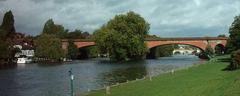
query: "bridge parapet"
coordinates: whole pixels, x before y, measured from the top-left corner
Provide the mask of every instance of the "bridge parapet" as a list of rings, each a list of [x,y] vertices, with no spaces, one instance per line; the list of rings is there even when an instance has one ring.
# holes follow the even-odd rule
[[[154,39],[150,38],[146,38],[145,41],[182,41],[197,40],[226,40],[229,38],[225,37],[182,37],[180,38],[157,38],[159,39],[153,38]]]
[[[191,45],[200,48],[201,50],[205,50],[206,46],[209,44],[210,44],[212,48],[216,48],[214,47],[218,44],[222,44],[224,46],[226,45],[227,41],[228,38],[224,37],[182,37],[180,38],[166,38],[152,39],[146,38],[145,41],[149,49],[155,47],[163,45],[176,44],[180,44]],[[91,46],[95,45],[95,43],[93,39],[72,39],[74,43],[75,44],[76,44],[78,48],[87,47],[87,46]],[[67,48],[68,44],[68,39],[63,39],[62,42],[62,48],[65,49]]]

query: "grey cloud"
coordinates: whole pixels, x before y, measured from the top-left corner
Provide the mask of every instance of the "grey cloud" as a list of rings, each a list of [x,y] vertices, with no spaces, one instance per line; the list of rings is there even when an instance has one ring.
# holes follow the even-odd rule
[[[134,11],[138,13],[143,17],[151,24],[150,29],[150,34],[154,34],[158,35],[162,37],[166,36],[169,37],[178,36],[182,37],[191,36],[205,36],[206,34],[212,36],[216,36],[219,34],[227,34],[229,26],[233,20],[233,17],[240,14],[240,0],[17,0],[5,0],[5,2],[0,2],[0,22],[2,22],[2,18],[4,13],[9,10],[12,10],[15,17],[15,24],[17,31],[26,33],[34,35],[39,34],[42,30],[43,25],[48,19],[52,18],[56,23],[61,24],[67,28],[71,30],[78,28],[87,31],[92,32],[100,27],[117,14],[125,13],[129,11]]]

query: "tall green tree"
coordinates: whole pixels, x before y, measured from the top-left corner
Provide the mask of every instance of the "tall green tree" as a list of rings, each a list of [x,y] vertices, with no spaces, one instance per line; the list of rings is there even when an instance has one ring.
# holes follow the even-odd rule
[[[69,32],[66,37],[68,39],[82,39],[82,31],[77,29],[72,32]]]
[[[0,36],[5,36],[10,37],[14,35],[15,33],[14,21],[14,17],[11,11],[7,11],[9,12],[6,12],[3,18],[2,25],[1,23],[0,29],[2,30],[0,34],[2,35]]]
[[[133,12],[128,12],[127,14],[123,14],[117,15],[112,19],[109,22],[94,33],[94,36],[96,44],[101,52],[109,53],[111,59],[113,60],[122,61],[132,59],[139,59],[143,57],[146,53],[147,52],[147,48],[144,42],[144,36],[148,34],[149,26],[149,25],[140,15]]]
[[[206,55],[207,55],[211,57],[214,55],[214,49],[212,48],[210,44],[208,44],[205,50]]]
[[[0,28],[0,39],[2,40],[6,40],[7,36],[7,32],[4,30]]]
[[[63,48],[62,50],[61,42],[61,38],[60,40],[57,36],[50,34],[43,34],[41,35],[37,38],[35,42],[36,48],[36,57],[47,58],[47,59],[56,60],[56,61],[61,59],[61,58],[65,57],[65,54]]]
[[[61,25],[55,24],[53,20],[51,19],[49,19],[45,24],[43,29],[42,34],[53,34],[60,38],[65,38],[65,36],[67,35],[67,31],[69,30],[65,30],[63,26]]]
[[[8,58],[10,54],[9,53],[9,47],[8,49],[9,45],[7,42],[0,39],[0,51],[1,49],[0,54],[0,61],[1,59],[2,58]],[[0,62],[0,63],[1,63],[2,62]]]
[[[0,26],[0,52],[1,50],[0,55],[0,61],[7,61],[6,60],[7,58],[8,65],[9,65],[13,64],[14,56],[16,52],[16,51],[13,47],[12,38],[15,34],[14,19],[14,17],[11,11],[7,11],[9,12],[6,12],[3,18],[2,23]],[[3,62],[0,62],[1,63]]]
[[[235,17],[233,22],[230,28],[229,27],[229,32],[230,34],[229,39],[227,43],[227,47],[226,45],[227,49],[227,52],[230,53],[237,50],[238,49],[240,49],[240,15]]]
[[[67,58],[72,59],[77,59],[78,54],[79,52],[79,50],[72,40],[69,40],[68,45]]]

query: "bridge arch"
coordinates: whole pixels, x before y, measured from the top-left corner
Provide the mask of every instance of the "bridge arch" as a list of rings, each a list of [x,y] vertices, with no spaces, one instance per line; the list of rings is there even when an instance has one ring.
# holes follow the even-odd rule
[[[228,38],[222,37],[184,37],[180,38],[167,38],[149,39],[145,39],[145,43],[149,50],[151,50],[157,47],[158,46],[164,45],[175,44],[189,45],[194,46],[198,48],[203,51],[205,50],[208,44],[214,49],[217,47],[215,46],[220,46],[225,47]],[[93,40],[85,39],[75,39],[74,41],[73,39],[75,46],[76,44],[78,48],[82,48],[84,47],[91,46],[95,45],[95,42]],[[62,42],[62,48],[65,50],[67,50],[68,43],[68,39],[63,39]]]
[[[147,43],[147,47],[150,49],[156,47],[166,45],[174,45],[175,44],[180,45],[178,44],[183,45],[188,45],[193,46],[200,49],[200,50],[204,51],[208,43],[206,42],[201,42],[203,41],[199,42],[191,42],[187,41],[179,42],[163,41],[158,42],[160,41],[148,41]]]
[[[222,44],[218,44],[214,47],[215,53],[219,55],[220,54],[224,54],[225,52],[225,46]]]
[[[169,45],[187,45],[192,46],[199,49],[201,52],[204,52],[204,49],[199,46],[194,45],[190,44],[182,43],[168,43],[164,44],[161,44],[150,47],[148,47],[149,50],[146,56],[147,59],[155,59],[156,57],[156,55],[157,47]]]

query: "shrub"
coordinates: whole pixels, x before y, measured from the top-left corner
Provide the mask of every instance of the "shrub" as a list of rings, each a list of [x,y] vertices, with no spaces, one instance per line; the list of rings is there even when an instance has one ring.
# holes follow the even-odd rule
[[[231,57],[231,61],[230,64],[227,69],[230,70],[235,70],[240,68],[240,49],[232,53]]]

